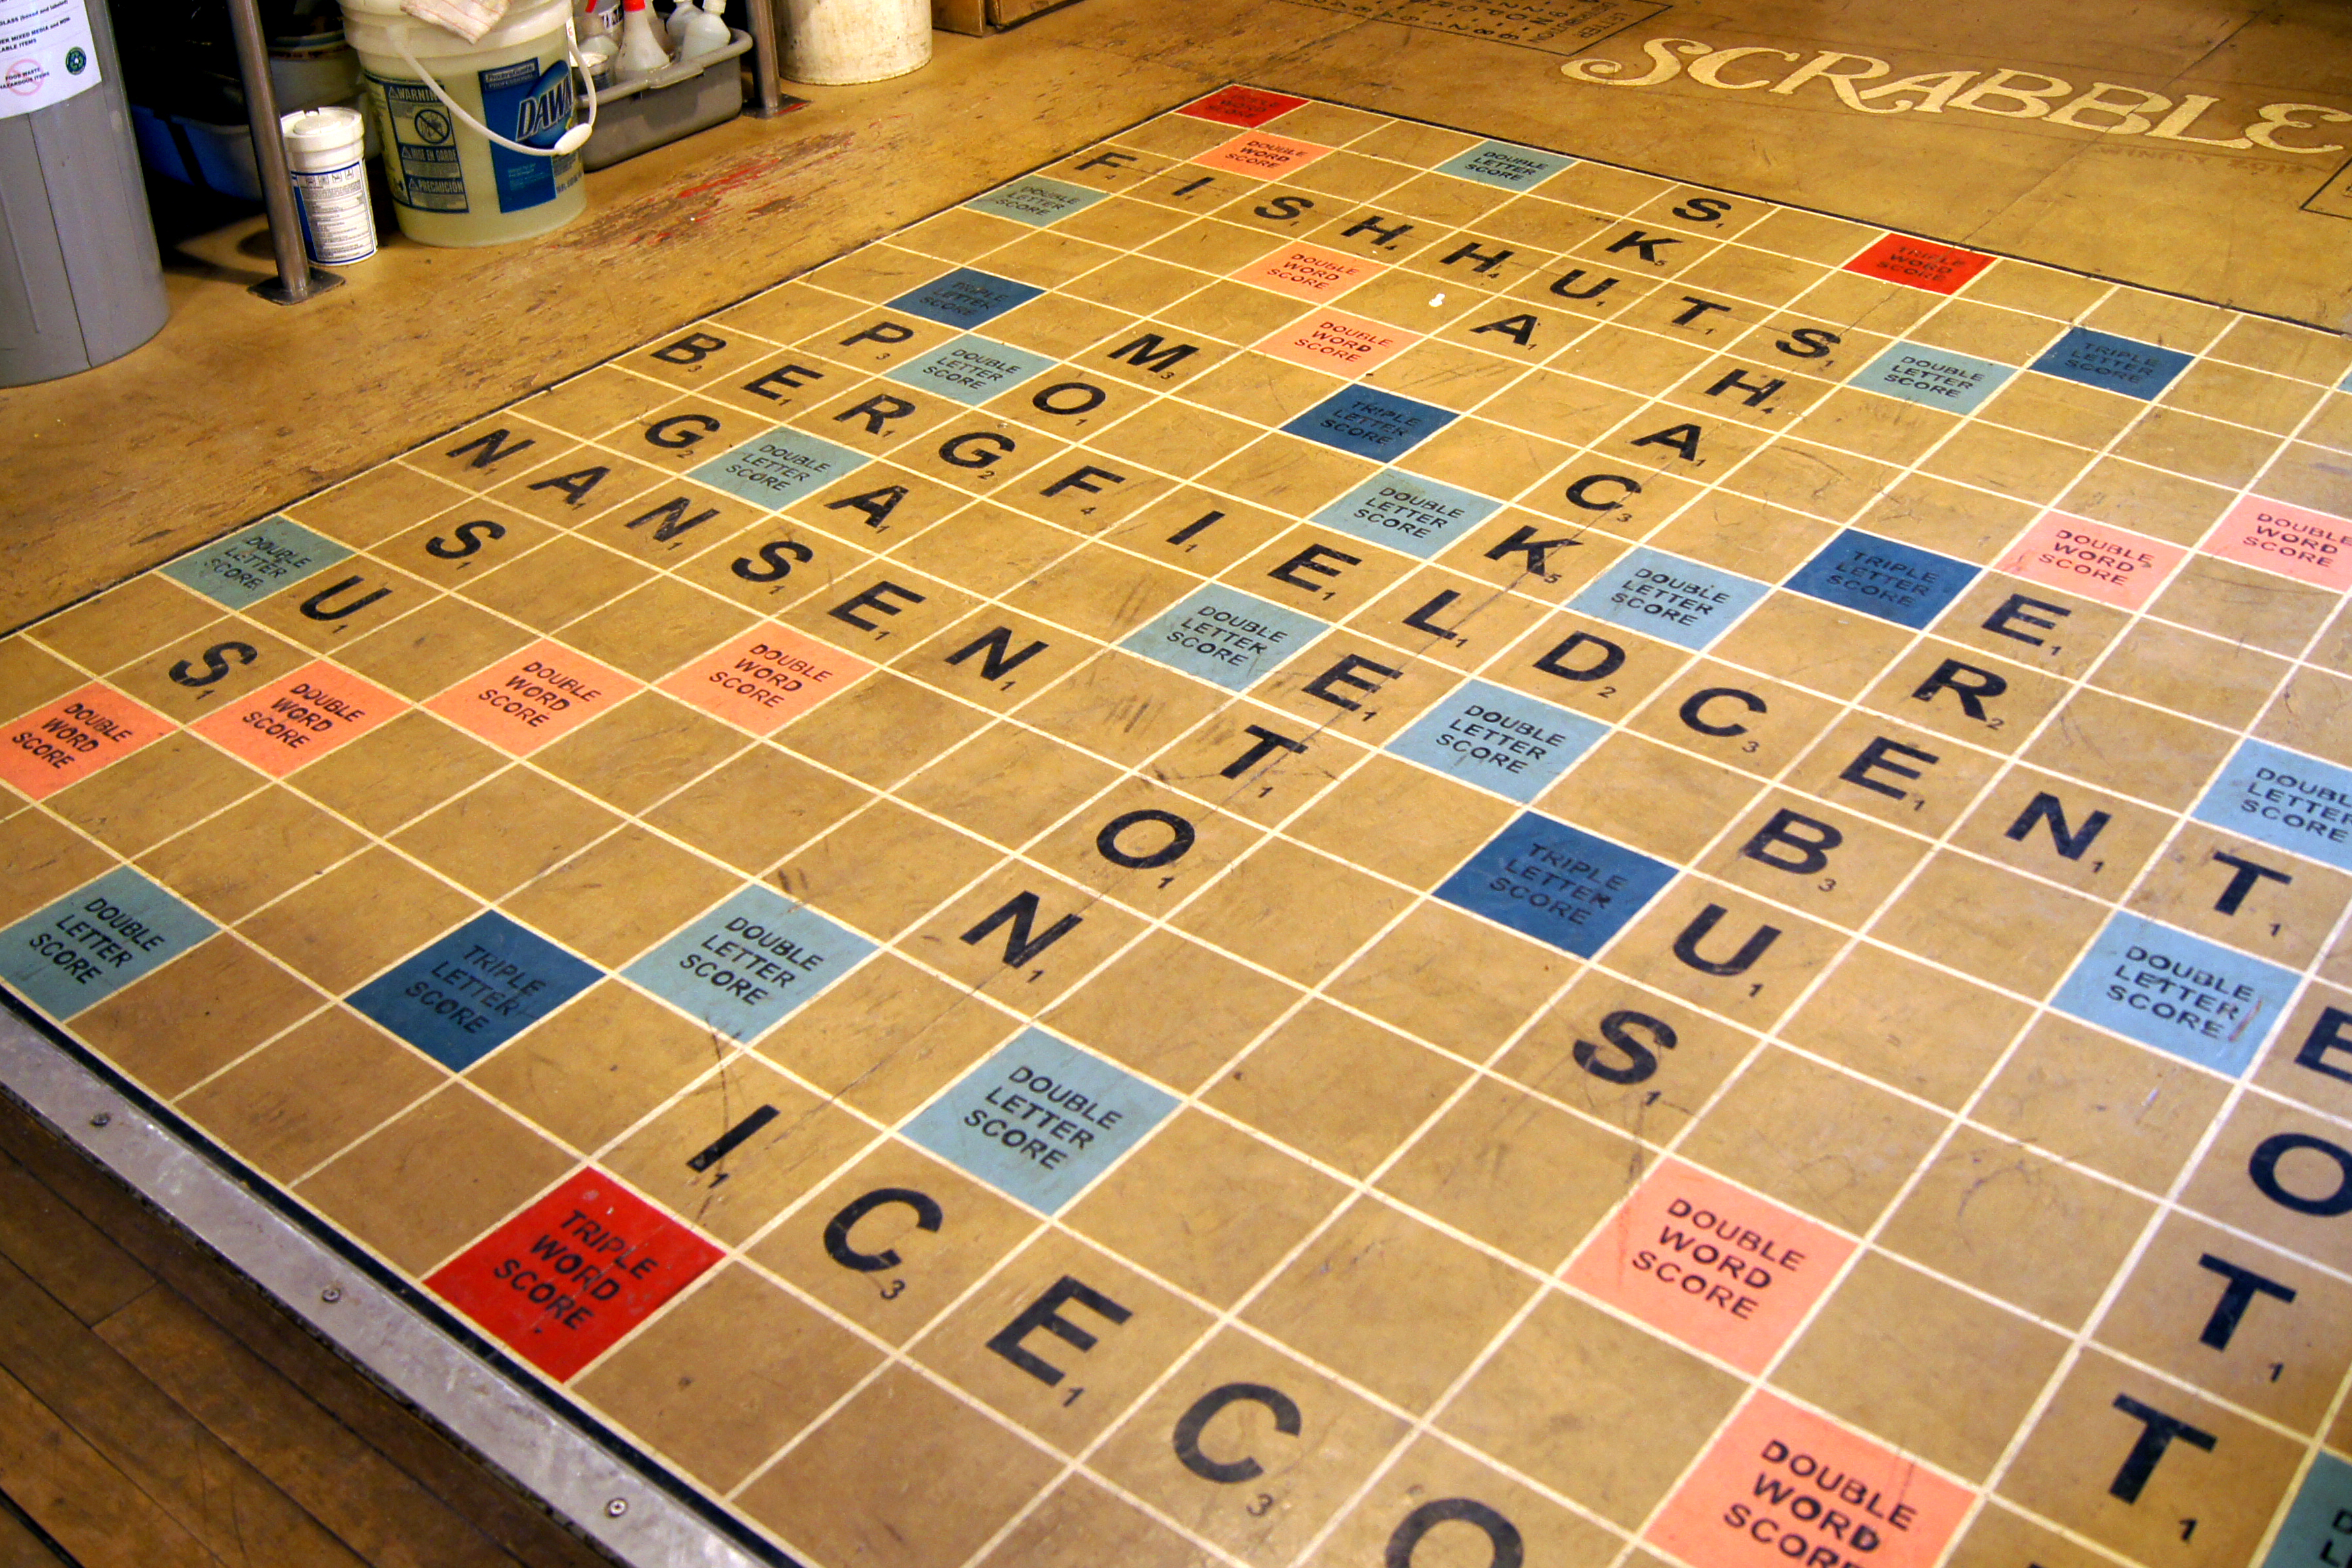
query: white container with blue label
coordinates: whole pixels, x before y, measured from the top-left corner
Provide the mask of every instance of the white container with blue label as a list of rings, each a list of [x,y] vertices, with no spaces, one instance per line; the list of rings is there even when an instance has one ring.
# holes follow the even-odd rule
[[[585,121],[577,124],[572,66],[576,51],[569,0],[535,0],[512,5],[499,23],[472,43],[402,13],[396,0],[342,0],[347,36],[360,56],[401,231],[420,243],[476,247],[525,238],[561,227],[585,209],[579,149],[594,121],[593,89]]]
[[[343,266],[363,260],[376,253],[377,240],[365,170],[365,119],[355,110],[331,106],[294,111],[281,116],[281,130],[306,247],[312,262],[324,266]]]

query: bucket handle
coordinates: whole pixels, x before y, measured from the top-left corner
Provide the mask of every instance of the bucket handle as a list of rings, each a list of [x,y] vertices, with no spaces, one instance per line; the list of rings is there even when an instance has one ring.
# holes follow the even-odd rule
[[[564,20],[567,62],[577,68],[582,79],[586,82],[588,114],[586,121],[570,128],[551,147],[541,148],[516,142],[488,129],[451,98],[434,76],[414,57],[405,41],[406,24],[396,24],[388,29],[393,48],[432,94],[458,121],[492,142],[520,154],[543,158],[558,157],[575,152],[593,136],[598,110],[597,91],[589,68],[580,52],[572,17],[567,11]]]

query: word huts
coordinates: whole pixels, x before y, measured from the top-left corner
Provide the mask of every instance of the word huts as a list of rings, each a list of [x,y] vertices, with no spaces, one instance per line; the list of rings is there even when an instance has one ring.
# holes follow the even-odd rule
[[[667,1469],[747,1543],[822,1568],[1077,1563],[1687,1568],[2283,1568],[2352,1560],[2352,694],[2350,346],[2335,335],[1459,132],[1239,87],[1149,121],[451,434],[0,642],[0,974],[25,1005]]]

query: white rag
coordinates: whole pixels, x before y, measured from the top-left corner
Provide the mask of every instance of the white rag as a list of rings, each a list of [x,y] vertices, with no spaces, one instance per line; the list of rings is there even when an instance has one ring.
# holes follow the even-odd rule
[[[469,42],[478,42],[484,34],[501,20],[508,7],[508,0],[402,0],[402,9],[408,15],[442,28]]]

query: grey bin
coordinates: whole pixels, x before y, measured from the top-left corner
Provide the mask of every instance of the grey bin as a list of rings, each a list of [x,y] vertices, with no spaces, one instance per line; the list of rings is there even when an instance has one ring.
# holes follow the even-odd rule
[[[688,61],[680,62],[632,82],[597,89],[599,104],[596,130],[581,151],[585,169],[600,170],[737,116],[744,99],[740,68],[734,62],[753,45],[750,33],[735,28],[725,49]]]
[[[101,81],[60,103],[0,121],[0,385],[20,385],[60,377],[114,360],[146,342],[163,327],[169,310],[122,83],[121,68],[104,0],[86,0]]]

